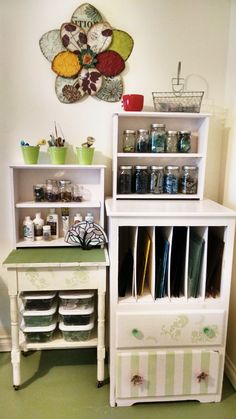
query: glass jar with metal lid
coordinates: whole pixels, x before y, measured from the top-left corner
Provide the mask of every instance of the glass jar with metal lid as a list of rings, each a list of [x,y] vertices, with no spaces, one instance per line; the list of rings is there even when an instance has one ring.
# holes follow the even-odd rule
[[[188,166],[186,165],[182,167],[183,173],[180,179],[180,192],[184,194],[196,194],[197,192],[198,178],[198,167],[196,166]]]
[[[123,152],[134,152],[135,150],[136,132],[133,130],[127,129],[123,131]]]
[[[178,146],[178,151],[182,153],[186,153],[190,151],[191,147],[191,131],[187,131],[183,130],[185,131],[179,131]]]
[[[179,166],[175,166],[167,165],[165,169],[164,189],[164,192],[168,194],[177,194],[178,192],[179,172]]]
[[[64,202],[68,202],[72,201],[72,188],[71,181],[69,180],[60,180],[59,183],[59,200]]]
[[[171,131],[167,131],[166,138],[166,146],[165,151],[168,153],[177,153],[178,151],[178,131],[174,131],[170,130]]]
[[[137,132],[136,144],[135,151],[140,153],[144,153],[148,151],[149,133],[150,132],[146,129],[139,129]]]
[[[149,141],[149,152],[158,153],[163,153],[165,150],[166,135],[165,128],[165,124],[158,124],[154,123],[156,124],[151,124],[151,127]]]
[[[134,185],[134,187],[135,193],[142,194],[144,194],[148,192],[148,175],[147,166],[141,165],[143,166],[140,165],[136,166],[135,166]]]
[[[118,184],[118,193],[123,194],[130,194],[132,191],[132,166],[130,165],[122,165],[119,167]]]
[[[161,194],[163,193],[164,177],[164,167],[162,166],[153,166],[155,165],[151,166],[150,181],[150,193],[157,194]]]
[[[45,193],[45,200],[49,202],[53,202],[58,201],[58,184],[56,180],[52,179],[48,179],[46,180]]]

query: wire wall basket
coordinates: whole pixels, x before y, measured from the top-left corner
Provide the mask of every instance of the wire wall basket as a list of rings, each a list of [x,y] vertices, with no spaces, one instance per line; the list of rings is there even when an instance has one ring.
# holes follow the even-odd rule
[[[160,112],[179,112],[198,113],[200,112],[201,104],[204,93],[204,91],[184,91],[184,78],[180,78],[181,62],[178,62],[177,78],[172,78],[172,92],[152,92],[154,107],[155,111]]]

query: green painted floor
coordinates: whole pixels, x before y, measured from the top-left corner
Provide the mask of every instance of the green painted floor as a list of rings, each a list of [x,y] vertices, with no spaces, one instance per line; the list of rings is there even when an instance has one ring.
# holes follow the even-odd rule
[[[110,408],[109,403],[109,384],[107,383],[101,388],[96,388],[96,352],[92,349],[82,350],[60,350],[31,352],[27,357],[21,357],[22,385],[20,391],[15,391],[12,386],[12,372],[10,360],[10,353],[0,353],[0,419],[104,419],[108,418],[117,419],[225,419],[236,419],[236,393],[226,378],[224,382],[222,403],[216,403],[202,404],[198,402],[175,402],[138,404],[130,407]]]

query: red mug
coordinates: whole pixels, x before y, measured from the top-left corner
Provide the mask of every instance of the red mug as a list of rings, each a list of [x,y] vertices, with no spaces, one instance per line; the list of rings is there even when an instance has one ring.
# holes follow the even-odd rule
[[[144,96],[139,94],[129,94],[127,95],[123,95],[122,102],[123,107],[125,111],[142,111],[144,102]]]

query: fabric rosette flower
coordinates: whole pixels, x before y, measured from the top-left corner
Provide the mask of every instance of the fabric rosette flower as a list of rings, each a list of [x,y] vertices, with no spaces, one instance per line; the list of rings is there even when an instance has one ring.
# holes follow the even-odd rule
[[[103,21],[101,15],[92,5],[85,3],[76,9],[72,16],[71,22],[63,23],[60,30],[52,30],[43,35],[40,40],[40,47],[43,54],[51,63],[52,70],[57,74],[55,85],[56,94],[59,100],[64,103],[71,103],[76,102],[87,96],[94,96],[109,102],[115,102],[121,99],[123,91],[123,83],[120,75],[125,68],[125,63],[132,51],[133,47],[133,40],[128,33],[112,28],[109,23]]]

